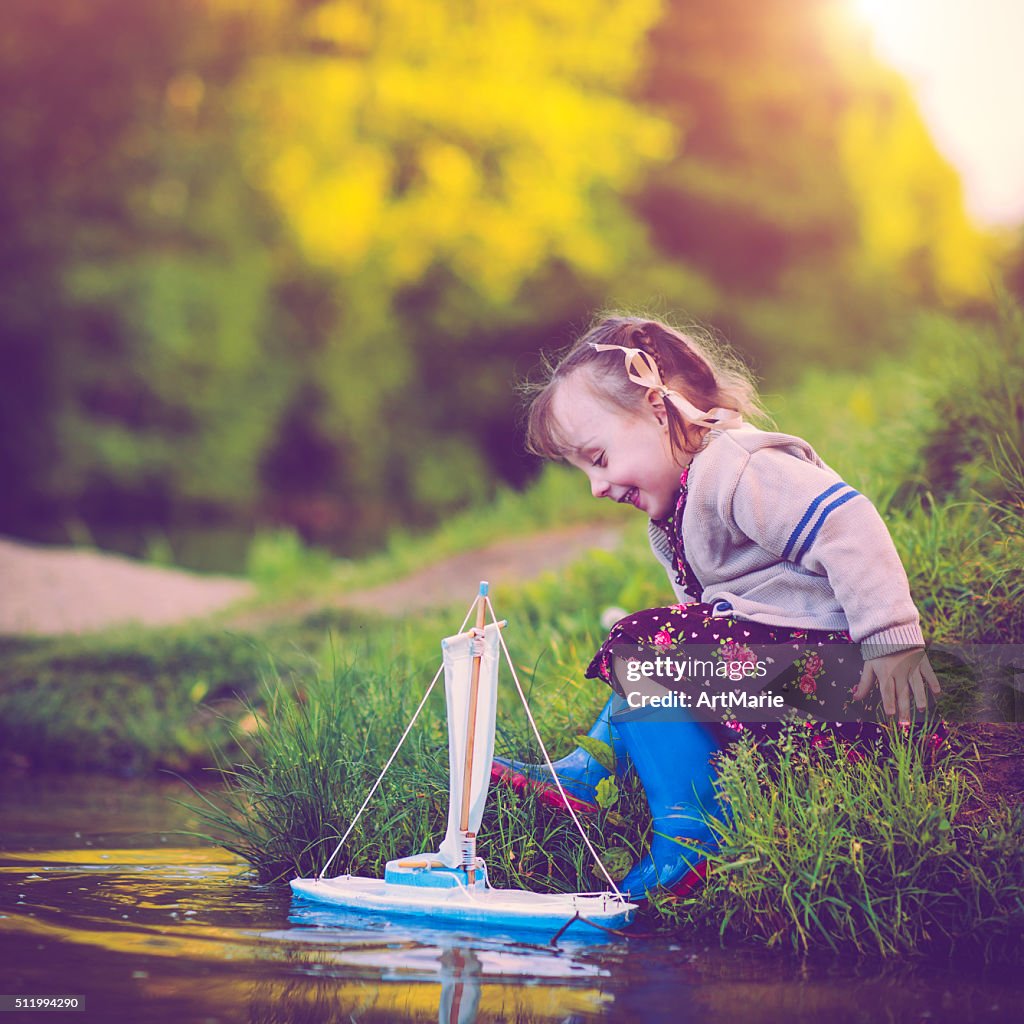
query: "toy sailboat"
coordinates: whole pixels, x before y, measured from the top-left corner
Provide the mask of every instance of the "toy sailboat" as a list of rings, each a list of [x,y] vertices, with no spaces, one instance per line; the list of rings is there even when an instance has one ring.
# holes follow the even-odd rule
[[[334,852],[317,877],[291,880],[292,891],[303,898],[352,910],[443,923],[507,930],[560,931],[571,924],[571,933],[577,936],[586,924],[617,930],[631,923],[637,908],[620,893],[597,856],[570,805],[569,811],[611,888],[599,893],[540,894],[518,889],[499,889],[489,886],[485,862],[476,855],[476,840],[488,791],[494,742],[500,645],[546,761],[551,766],[500,631],[507,624],[496,620],[484,581],[461,629],[476,609],[476,627],[442,641],[443,662],[395,750]],[[448,829],[439,850],[388,861],[383,879],[350,875],[324,876],[396,756],[443,670],[445,675],[450,767]],[[492,624],[485,625],[485,610],[490,609]]]

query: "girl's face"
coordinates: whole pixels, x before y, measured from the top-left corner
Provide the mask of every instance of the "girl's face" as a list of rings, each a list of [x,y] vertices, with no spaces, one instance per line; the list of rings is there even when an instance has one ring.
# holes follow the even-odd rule
[[[602,404],[588,385],[582,372],[578,371],[559,384],[552,401],[552,411],[571,446],[567,461],[587,475],[594,496],[632,505],[654,519],[664,518],[674,509],[682,466],[671,450],[663,401],[655,395],[635,414]]]

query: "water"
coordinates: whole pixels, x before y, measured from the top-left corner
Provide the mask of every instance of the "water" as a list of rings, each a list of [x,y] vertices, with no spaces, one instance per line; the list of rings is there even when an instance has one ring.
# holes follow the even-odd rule
[[[70,1021],[276,1024],[337,1021],[624,1021],[777,1022],[997,1022],[1024,1020],[1024,980],[1015,971],[946,964],[877,963],[831,958],[801,962],[761,950],[737,951],[661,938],[575,944],[558,948],[350,917],[291,900],[286,888],[253,885],[243,861],[199,841],[171,832],[200,828],[193,815],[170,800],[189,796],[180,782],[125,781],[94,777],[36,777],[0,775],[0,995],[81,995],[87,1009],[55,1014]],[[31,1015],[14,1011],[11,1022]]]

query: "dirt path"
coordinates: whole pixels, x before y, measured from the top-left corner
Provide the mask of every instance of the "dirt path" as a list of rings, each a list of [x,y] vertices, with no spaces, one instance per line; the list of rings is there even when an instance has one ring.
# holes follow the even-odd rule
[[[255,587],[245,579],[221,576],[209,576],[147,564],[113,554],[69,548],[47,548],[0,538],[0,635],[53,635],[90,633],[121,625],[168,626],[223,611],[256,595]],[[593,548],[615,549],[622,533],[617,527],[606,525],[582,525],[502,541],[481,550],[456,555],[426,567],[393,583],[337,596],[328,601],[295,602],[279,607],[240,609],[229,621],[233,628],[250,629],[278,621],[296,618],[327,606],[398,615],[448,603],[474,593],[479,579],[489,579],[499,585],[521,582],[566,565]]]
[[[246,580],[220,576],[203,576],[180,570],[156,566],[116,555],[85,549],[45,547],[0,538],[0,635],[47,635],[92,633],[117,625],[165,626],[210,614],[254,595],[255,587]]]

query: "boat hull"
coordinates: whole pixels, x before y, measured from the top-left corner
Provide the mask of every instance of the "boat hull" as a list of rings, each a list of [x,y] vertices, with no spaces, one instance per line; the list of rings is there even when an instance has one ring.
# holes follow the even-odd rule
[[[290,881],[293,892],[305,899],[362,912],[505,930],[555,932],[572,920],[571,933],[576,936],[584,928],[593,935],[598,929],[589,928],[586,921],[603,928],[621,929],[632,923],[637,907],[608,894],[541,894],[520,890],[494,889],[482,882],[476,886],[444,889],[393,884],[380,879],[358,876],[340,876],[328,879],[300,878]]]

